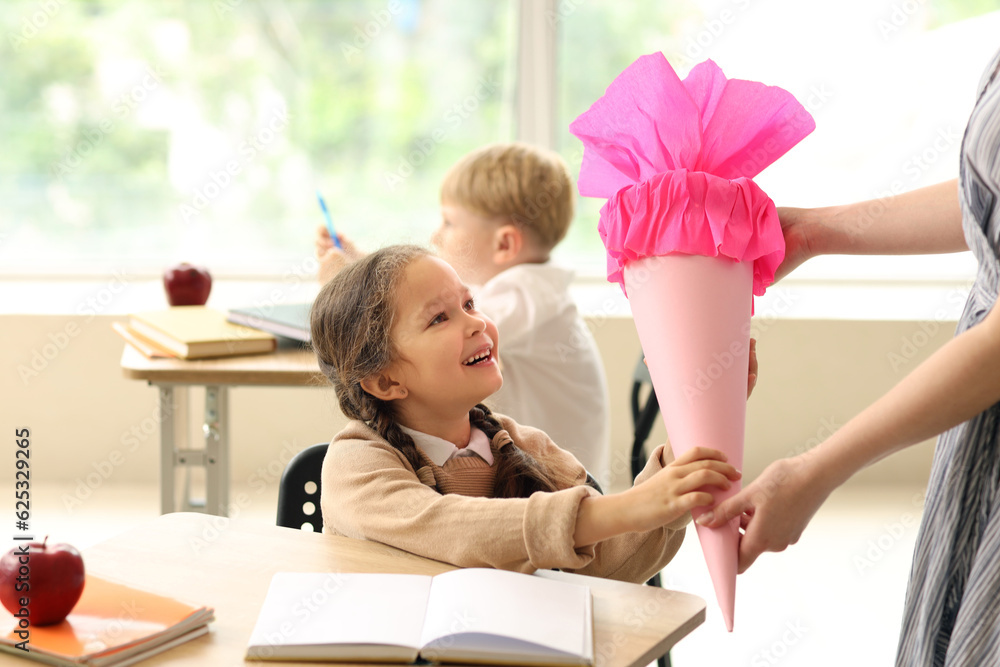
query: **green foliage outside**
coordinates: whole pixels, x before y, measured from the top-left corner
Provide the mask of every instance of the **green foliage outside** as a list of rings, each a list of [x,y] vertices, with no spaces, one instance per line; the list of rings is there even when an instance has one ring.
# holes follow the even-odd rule
[[[510,56],[509,10],[505,3],[452,0],[312,1],[169,0],[126,2],[96,1],[0,3],[4,69],[0,108],[6,131],[0,158],[0,190],[7,205],[0,209],[1,255],[6,270],[35,268],[34,253],[87,271],[126,266],[156,272],[164,262],[188,259],[243,272],[275,270],[309,262],[315,225],[322,223],[314,191],[321,189],[342,231],[371,246],[404,236],[424,241],[437,222],[437,185],[445,169],[462,154],[483,143],[511,138],[501,124],[511,93],[506,73]]]
[[[0,162],[0,267],[7,272],[107,272],[117,269],[154,273],[179,260],[202,261],[221,273],[282,273],[310,265],[314,230],[322,221],[314,194],[322,190],[339,229],[367,248],[403,239],[424,242],[437,223],[437,191],[442,174],[459,156],[484,143],[514,139],[516,3],[480,0],[39,0],[0,2],[1,112],[5,130]],[[675,55],[683,52],[684,26],[698,25],[710,11],[694,1],[625,4],[608,0],[561,0],[551,22],[558,31],[557,147],[576,175],[583,152],[567,125],[601,95],[612,79],[640,54],[659,50]],[[602,255],[596,230],[600,201],[580,198],[574,226],[558,254],[599,268]],[[955,0],[921,4],[925,27],[931,28],[996,9],[993,0]]]

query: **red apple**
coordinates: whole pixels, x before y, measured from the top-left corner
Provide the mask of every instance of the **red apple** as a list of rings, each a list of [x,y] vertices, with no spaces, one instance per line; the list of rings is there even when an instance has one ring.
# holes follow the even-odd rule
[[[46,538],[42,543],[32,542],[22,544],[8,551],[0,560],[0,603],[15,616],[25,617],[25,607],[29,626],[43,626],[59,623],[69,614],[81,596],[85,582],[84,564],[80,552],[71,545],[63,543],[49,546]]]
[[[208,299],[212,284],[212,279],[207,269],[184,262],[180,264],[169,268],[164,272],[163,280],[168,299],[171,306],[186,305],[204,305]]]

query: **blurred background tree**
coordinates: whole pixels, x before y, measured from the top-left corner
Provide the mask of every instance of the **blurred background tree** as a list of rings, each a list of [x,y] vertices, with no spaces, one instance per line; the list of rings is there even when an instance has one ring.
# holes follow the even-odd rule
[[[1,252],[5,270],[33,271],[40,256],[83,272],[128,264],[133,270],[157,272],[165,261],[185,257],[230,272],[268,272],[311,255],[312,230],[321,222],[314,191],[321,189],[340,228],[360,242],[374,244],[395,237],[424,241],[437,222],[437,185],[444,170],[462,154],[483,143],[510,139],[510,8],[507,3],[448,0],[317,1],[164,0],[139,2],[85,0],[66,3],[13,2],[0,4],[0,27],[6,37],[0,110],[7,131],[0,160],[0,227],[7,233]]]
[[[0,115],[5,129],[0,157],[0,269],[5,273],[156,273],[180,259],[208,264],[218,275],[308,273],[315,227],[322,223],[314,192],[322,190],[339,229],[369,249],[393,241],[425,242],[438,222],[438,187],[442,174],[459,156],[483,144],[516,138],[517,0],[14,0],[0,3],[1,56]],[[909,188],[955,176],[957,143],[915,181],[903,178],[905,159],[924,150],[941,127],[962,128],[980,70],[993,50],[1000,17],[994,0],[843,0],[839,3],[802,3],[795,0],[699,0],[624,2],[608,0],[558,0],[547,18],[557,53],[555,104],[556,147],[577,174],[583,150],[567,128],[627,65],[641,54],[662,50],[682,77],[698,61],[713,57],[730,76],[755,79],[787,88],[811,109],[820,129],[760,177],[760,183],[780,205],[815,205],[876,196],[896,179]],[[604,254],[595,228],[601,201],[579,199],[576,222],[557,254],[584,272],[600,273]]]

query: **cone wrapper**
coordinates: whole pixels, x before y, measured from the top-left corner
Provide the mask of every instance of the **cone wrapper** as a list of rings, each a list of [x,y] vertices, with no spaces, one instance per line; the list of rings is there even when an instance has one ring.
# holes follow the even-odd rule
[[[733,466],[742,470],[749,349],[750,305],[748,298],[753,276],[751,263],[699,256],[675,255],[646,258],[629,263],[623,271],[633,315],[675,458],[696,445],[724,451]],[[697,525],[700,542],[726,624],[731,632],[733,625],[739,532],[739,517],[716,530]],[[710,489],[718,503],[739,491],[739,483],[727,491]]]
[[[605,94],[569,126],[585,145],[578,186],[581,195],[609,199],[601,210],[599,231],[606,248],[609,281],[618,282],[627,294],[675,456],[696,445],[724,450],[733,466],[742,469],[750,323],[753,295],[763,295],[784,255],[784,240],[776,209],[770,199],[751,179],[816,128],[812,117],[787,91],[757,82],[726,78],[714,61],[699,63],[682,81],[660,52],[639,58],[611,83]],[[697,528],[727,629],[732,630],[739,535],[737,518],[721,529]],[[736,492],[736,488],[715,495],[716,503]]]
[[[599,230],[607,251],[609,281],[619,282],[628,293],[621,274],[625,264],[636,259],[677,253],[724,257],[754,263],[753,294],[763,295],[783,257],[784,243],[780,225],[772,200],[750,180],[815,129],[814,119],[788,91],[757,82],[727,78],[711,59],[695,66],[682,81],[660,52],[640,57],[614,80],[602,97],[570,124],[570,129],[585,145],[578,186],[583,196],[609,198],[601,212]]]

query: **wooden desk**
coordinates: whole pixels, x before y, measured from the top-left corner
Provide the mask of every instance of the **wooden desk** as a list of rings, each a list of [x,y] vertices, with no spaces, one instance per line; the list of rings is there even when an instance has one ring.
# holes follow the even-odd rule
[[[215,609],[216,620],[210,625],[211,633],[147,660],[142,665],[242,665],[245,649],[273,574],[280,571],[326,572],[396,572],[434,575],[454,568],[450,565],[418,557],[381,544],[295,530],[197,513],[166,514],[84,551],[85,564],[89,572]],[[654,587],[588,578],[594,597],[595,667],[643,667],[663,654],[705,620],[705,601],[695,596]],[[257,666],[277,663],[246,662]],[[560,573],[544,573],[558,578]]]
[[[328,381],[320,372],[313,351],[300,348],[280,349],[272,353],[203,360],[149,359],[127,344],[120,360],[125,378],[145,381],[157,387],[159,392],[158,416],[161,446],[161,511],[165,513],[178,509],[204,511],[225,516],[229,506],[229,462],[228,387],[233,386],[325,386]],[[202,447],[188,447],[189,422],[187,389],[191,386],[205,386],[205,403]],[[205,501],[192,498],[190,467],[203,467],[205,471]],[[180,506],[176,502],[176,483],[179,472],[185,473]]]

